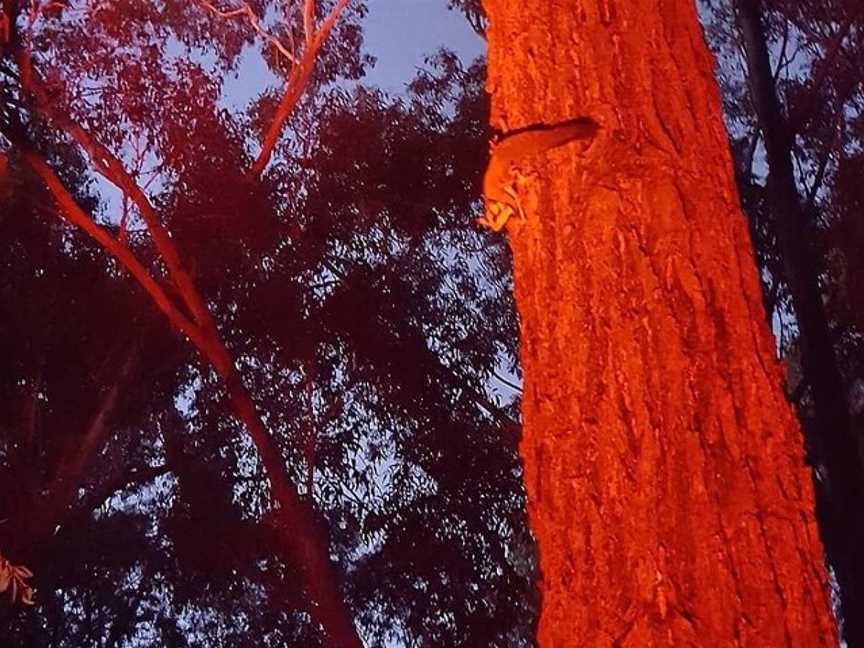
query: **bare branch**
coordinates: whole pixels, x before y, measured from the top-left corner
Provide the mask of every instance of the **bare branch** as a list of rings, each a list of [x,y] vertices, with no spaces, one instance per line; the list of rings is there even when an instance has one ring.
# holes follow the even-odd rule
[[[492,371],[493,375],[502,383],[508,387],[520,393],[523,393],[523,388],[502,376],[496,371]]]
[[[240,16],[246,16],[253,29],[266,41],[271,45],[283,56],[296,65],[298,62],[292,51],[290,51],[282,44],[280,40],[265,30],[261,25],[258,17],[248,3],[243,2],[241,7],[237,9],[227,10],[221,10],[207,0],[198,0],[199,3],[216,15],[225,18],[232,18]]]
[[[784,20],[784,30],[780,52],[777,62],[777,65],[773,75],[776,82],[781,72],[788,63],[787,54],[787,50],[789,35],[789,22]]]
[[[312,75],[316,58],[321,47],[328,37],[336,21],[351,0],[339,0],[325,20],[315,35],[308,43],[298,64],[292,67],[283,95],[277,108],[276,113],[265,135],[259,155],[251,167],[249,175],[254,178],[259,176],[268,163],[285,123],[301,97]]]
[[[292,559],[304,576],[315,603],[310,610],[312,616],[322,623],[336,644],[354,648],[359,648],[361,644],[341,596],[337,577],[329,558],[326,531],[321,528],[310,506],[302,501],[296,488],[287,475],[281,450],[264,426],[253,400],[240,379],[231,356],[209,318],[199,328],[185,318],[168,299],[164,292],[132,253],[93,221],[77,204],[42,157],[33,151],[26,151],[23,156],[45,182],[62,207],[65,218],[85,231],[125,266],[150,295],[176,328],[186,334],[199,351],[225,381],[234,415],[246,428],[259,454],[270,481],[272,494],[280,507],[275,511],[280,529],[286,557]]]
[[[831,146],[827,147],[821,160],[812,184],[807,193],[805,204],[808,208],[814,206],[818,192],[822,185],[828,164],[836,148],[840,146],[843,127],[842,123],[844,118],[842,110],[838,112],[838,123],[835,129],[835,135]]]
[[[33,151],[26,151],[23,157],[46,184],[61,208],[61,214],[64,219],[83,230],[115,258],[138,282],[151,297],[159,308],[168,318],[174,327],[198,344],[203,342],[200,331],[190,320],[178,310],[161,287],[149,273],[128,247],[112,237],[108,232],[98,225],[80,208],[51,168],[39,154]]]
[[[59,125],[86,151],[95,170],[117,187],[133,201],[149,230],[156,248],[165,261],[170,277],[196,322],[208,329],[212,328],[212,318],[187,271],[183,267],[177,249],[148,198],[124,167],[121,161],[106,147],[97,141],[82,127],[54,107],[36,78],[31,74],[33,81],[33,92],[37,99],[37,107]]]
[[[108,421],[116,406],[121,390],[128,382],[137,358],[137,349],[133,345],[126,351],[126,356],[113,382],[105,392],[83,433],[77,438],[73,454],[69,452],[47,489],[56,505],[64,508],[71,502],[81,482],[87,465],[91,458],[105,443],[109,432]]]
[[[304,370],[306,417],[306,435],[304,452],[307,472],[305,481],[306,485],[306,496],[311,500],[313,493],[317,443],[317,430],[314,406],[314,387],[315,369],[314,348],[310,354],[310,358],[304,365]]]
[[[307,48],[311,42],[314,36],[314,19],[316,6],[315,0],[304,0],[304,29],[305,41]]]
[[[293,64],[275,114],[264,137],[261,150],[247,175],[252,178],[257,178],[268,164],[285,123],[302,96],[314,70],[314,64],[321,47],[328,37],[336,21],[351,0],[339,0],[319,28],[315,30],[315,20],[316,4],[315,0],[304,0],[303,15],[304,38],[305,42],[302,56],[298,59],[295,53],[293,38],[289,30],[291,42],[291,52],[284,46],[282,42],[263,28],[258,17],[247,2],[243,2],[240,8],[221,10],[209,0],[196,0],[204,7],[213,14],[223,18],[246,17],[255,31]]]
[[[119,222],[119,230],[118,237],[120,242],[126,246],[128,243],[128,226],[129,204],[128,198],[124,193],[122,200],[121,214]]]
[[[169,463],[141,468],[132,468],[114,476],[100,489],[99,493],[93,493],[90,499],[83,508],[88,514],[103,505],[117,492],[141,486],[149,483],[161,476],[172,472],[173,466]]]

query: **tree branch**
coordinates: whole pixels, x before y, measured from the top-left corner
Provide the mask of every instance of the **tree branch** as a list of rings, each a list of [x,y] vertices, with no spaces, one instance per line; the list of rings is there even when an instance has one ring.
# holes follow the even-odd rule
[[[306,435],[304,452],[307,471],[305,481],[307,498],[311,500],[313,492],[315,463],[316,459],[317,430],[314,406],[315,351],[313,346],[309,358],[303,365],[306,414]]]
[[[99,494],[92,497],[86,505],[83,512],[89,517],[92,512],[104,504],[112,496],[118,492],[146,484],[161,476],[172,472],[173,468],[170,462],[156,466],[149,466],[139,469],[134,468],[117,475],[112,479],[101,489]]]
[[[44,159],[34,151],[24,151],[23,157],[48,187],[61,209],[61,216],[71,224],[81,229],[113,256],[136,280],[149,295],[175,328],[193,341],[196,345],[203,344],[201,333],[198,328],[179,311],[161,287],[127,246],[112,237],[108,232],[98,225],[80,208]]]
[[[45,182],[61,206],[67,220],[84,230],[118,260],[146,290],[175,327],[185,334],[226,383],[232,408],[237,418],[246,428],[260,455],[271,484],[271,491],[279,506],[274,515],[283,531],[284,553],[303,574],[315,604],[309,610],[313,617],[322,624],[336,647],[359,648],[361,644],[352,620],[342,598],[334,568],[329,559],[327,531],[322,529],[309,505],[303,502],[287,474],[281,451],[262,423],[253,400],[241,382],[232,357],[219,336],[211,317],[188,276],[187,294],[204,308],[203,325],[197,327],[180,313],[130,250],[112,237],[83,212],[44,160],[35,152],[26,150],[24,157]],[[138,209],[149,209],[151,219],[155,214],[140,189],[105,148],[82,136],[97,154],[105,150],[110,179],[116,178],[122,182],[121,189],[132,191],[142,202]],[[166,232],[157,221],[157,230],[162,233],[168,250],[175,255],[176,251]],[[72,124],[76,131],[86,135],[79,126]]]
[[[248,172],[250,178],[257,178],[268,164],[285,123],[305,91],[313,72],[318,53],[329,35],[336,21],[351,0],[339,0],[316,32],[314,23],[316,7],[315,0],[304,0],[303,14],[304,44],[302,56],[298,59],[294,51],[293,38],[291,52],[278,39],[263,28],[257,16],[248,3],[244,2],[239,9],[221,10],[208,0],[198,0],[199,4],[215,15],[226,18],[245,16],[255,31],[286,58],[291,61],[292,65],[282,96],[262,142],[261,151]]]
[[[207,0],[198,0],[199,3],[211,12],[220,17],[227,18],[231,18],[241,16],[246,16],[253,29],[267,42],[271,45],[283,56],[296,65],[298,62],[293,52],[288,50],[281,42],[281,41],[263,28],[258,17],[248,3],[243,2],[241,8],[230,10],[221,10]]]
[[[196,322],[206,328],[212,328],[212,319],[188,273],[183,267],[176,247],[148,199],[132,177],[124,168],[122,162],[107,148],[90,135],[83,127],[55,108],[53,103],[48,98],[40,83],[31,72],[32,91],[36,99],[37,109],[63,128],[87,153],[93,168],[132,200],[149,230],[156,249],[165,261],[170,277]],[[85,216],[85,220],[91,220]]]
[[[137,358],[137,350],[133,346],[127,353],[116,379],[105,392],[88,425],[77,441],[73,456],[62,463],[48,488],[49,496],[56,506],[64,508],[71,502],[81,482],[88,462],[98,449],[104,444],[109,431],[107,424],[109,418],[116,406],[120,391],[128,381]]]
[[[308,39],[300,61],[292,68],[282,97],[277,107],[275,115],[265,135],[260,153],[250,169],[249,174],[252,178],[257,178],[268,164],[278,139],[285,123],[301,97],[312,75],[317,55],[339,16],[351,0],[339,0],[335,6],[312,38]]]
[[[44,159],[36,151],[26,150],[23,156],[46,184],[60,205],[65,219],[83,230],[121,263],[147,292],[177,330],[185,334],[226,383],[230,402],[235,416],[246,428],[260,456],[270,482],[272,495],[277,505],[273,516],[281,530],[282,554],[302,573],[312,601],[308,611],[324,628],[330,645],[342,648],[359,648],[361,643],[340,590],[338,577],[330,560],[328,535],[310,504],[301,500],[296,487],[288,476],[281,450],[264,426],[253,400],[243,384],[231,355],[218,333],[214,320],[190,276],[183,267],[176,247],[146,195],[112,152],[93,137],[80,125],[56,109],[33,74],[28,50],[19,51],[23,86],[25,72],[33,87],[24,88],[36,98],[36,108],[64,129],[87,153],[93,168],[132,200],[149,230],[157,251],[166,263],[169,275],[193,317],[194,322],[181,313],[128,247],[111,236],[80,208]],[[269,159],[283,124],[300,97],[311,75],[315,58],[336,20],[350,0],[339,0],[304,52],[301,62],[292,69],[289,84],[253,169],[256,176],[263,169]]]
[[[308,48],[314,36],[314,21],[316,5],[315,0],[304,0],[304,31],[305,43]]]
[[[523,388],[520,386],[506,379],[502,376],[496,371],[492,371],[493,375],[501,382],[512,389],[520,393],[523,393]]]

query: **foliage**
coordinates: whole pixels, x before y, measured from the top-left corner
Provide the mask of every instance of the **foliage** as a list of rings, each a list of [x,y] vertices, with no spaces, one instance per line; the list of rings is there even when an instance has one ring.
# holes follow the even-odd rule
[[[860,61],[864,58],[864,13],[859,2],[836,1],[827,3],[795,2],[761,2],[761,14],[781,116],[778,124],[761,124],[749,92],[755,81],[742,74],[747,68],[740,56],[740,36],[734,27],[733,3],[711,2],[707,15],[709,39],[718,55],[720,78],[736,162],[739,191],[749,219],[764,286],[765,304],[788,370],[787,389],[803,420],[809,460],[815,467],[822,536],[839,591],[841,624],[848,645],[859,645],[864,635],[856,620],[861,617],[861,588],[864,572],[860,553],[864,519],[858,513],[864,470],[859,453],[864,424],[860,394],[864,379],[864,303],[860,298],[864,267],[860,263],[864,234],[862,227],[860,170],[864,164],[864,91]],[[765,152],[766,126],[773,126],[773,143],[780,141],[791,150],[795,176],[791,190],[801,207],[800,214],[786,213],[770,200],[777,174]],[[811,271],[780,244],[785,233],[795,230],[788,219],[801,220],[801,248],[812,261]],[[813,286],[813,299],[791,298],[796,284]],[[825,325],[813,314],[825,310]]]
[[[802,2],[772,3],[766,21],[781,104],[792,132],[799,191],[812,227],[814,249],[820,259],[831,316],[839,328],[837,342],[846,348],[838,353],[852,362],[846,368],[846,377],[853,380],[861,359],[854,329],[860,329],[860,311],[852,287],[860,282],[856,252],[862,243],[856,229],[860,184],[852,180],[861,158],[863,91],[861,81],[862,16],[857,2],[838,1],[827,4]],[[763,270],[769,312],[784,321],[780,347],[787,348],[794,340],[795,329],[788,326],[790,309],[788,291],[783,284],[783,261],[777,250],[772,218],[765,204],[766,172],[756,116],[751,106],[737,42],[738,36],[730,3],[716,2],[706,14],[709,43],[717,54],[724,110],[732,137],[742,201],[751,222],[759,265]]]
[[[184,258],[301,493],[315,505],[327,526],[348,602],[368,644],[396,636],[408,644],[528,646],[536,605],[533,546],[527,530],[516,443],[518,402],[498,403],[488,389],[498,371],[516,374],[516,336],[506,247],[472,227],[487,136],[482,66],[464,69],[452,55],[441,54],[403,101],[347,84],[369,63],[359,54],[361,3],[324,46],[310,86],[264,174],[257,180],[246,174],[277,97],[267,88],[247,106],[230,105],[229,79],[261,42],[242,21],[223,20],[194,2],[72,2],[33,23],[34,70],[52,90],[52,111],[70,116],[118,155],[149,195]],[[306,612],[306,586],[279,553],[281,534],[257,453],[232,417],[225,387],[103,250],[60,221],[52,201],[25,167],[12,162],[16,186],[3,217],[2,343],[13,360],[3,372],[4,402],[17,403],[2,423],[3,503],[0,548],[35,571],[35,608],[2,608],[10,645],[315,645],[321,634]],[[84,208],[131,247],[157,277],[166,274],[135,208],[123,198],[96,202],[97,191],[76,148],[23,97],[19,63],[8,49],[0,71],[0,92],[18,103],[1,127],[10,160],[27,147],[40,149]],[[272,20],[277,3],[249,3],[270,35],[300,40],[302,15]],[[285,75],[284,60],[266,53],[267,74]]]

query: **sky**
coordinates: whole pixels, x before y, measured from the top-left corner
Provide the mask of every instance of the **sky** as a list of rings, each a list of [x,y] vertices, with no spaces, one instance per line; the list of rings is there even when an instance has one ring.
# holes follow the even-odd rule
[[[466,64],[485,51],[485,42],[475,34],[461,12],[447,10],[447,0],[367,0],[368,13],[363,22],[364,38],[364,52],[375,57],[378,61],[361,83],[379,87],[390,94],[400,94],[427,57],[443,47],[454,50]],[[260,52],[250,49],[244,56],[236,79],[227,78],[223,96],[236,107],[244,106],[265,88],[278,82],[261,61]]]
[[[378,86],[391,93],[400,93],[414,75],[417,68],[423,66],[423,59],[443,46],[456,51],[465,64],[469,63],[486,49],[482,39],[473,32],[464,16],[460,12],[447,10],[447,0],[368,0],[369,12],[364,22],[365,50],[378,59],[376,66],[365,79],[365,83]]]
[[[447,9],[447,0],[366,0],[368,13],[363,22],[364,40],[364,52],[376,57],[376,63],[361,83],[379,87],[390,95],[402,94],[418,69],[424,66],[424,59],[444,47],[455,51],[466,65],[485,51],[485,42],[472,30],[464,16],[460,12]],[[260,51],[249,49],[243,57],[236,78],[226,77],[223,92],[223,102],[237,109],[245,107],[266,88],[276,85],[278,81],[261,61]],[[121,206],[120,194],[99,176],[95,178],[103,200],[103,219],[116,222]]]

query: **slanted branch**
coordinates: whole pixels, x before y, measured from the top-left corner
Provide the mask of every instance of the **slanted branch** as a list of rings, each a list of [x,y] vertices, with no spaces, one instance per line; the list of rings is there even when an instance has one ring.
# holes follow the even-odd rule
[[[185,336],[226,383],[233,414],[243,423],[261,458],[269,479],[279,527],[287,530],[281,536],[283,557],[297,567],[311,596],[310,613],[328,635],[329,645],[359,648],[361,643],[339,588],[339,578],[329,558],[327,534],[311,505],[300,498],[298,491],[288,475],[281,449],[263,423],[253,399],[242,383],[233,358],[218,330],[214,319],[191,275],[185,268],[179,250],[145,191],[119,157],[67,113],[59,110],[33,66],[31,32],[43,3],[32,4],[26,38],[17,53],[22,91],[31,97],[37,113],[50,120],[74,140],[88,156],[90,166],[121,191],[125,200],[131,201],[149,231],[156,251],[165,263],[168,282],[180,296],[177,304],[169,297],[161,280],[153,276],[129,246],[123,231],[116,237],[79,206],[42,154],[31,148],[22,151],[22,157],[42,180],[57,201],[63,218],[86,233],[121,264],[147,293],[177,331]],[[317,55],[349,0],[340,0],[318,28],[314,28],[315,0],[306,0],[304,11],[305,44],[299,57],[266,31],[247,3],[238,9],[222,10],[207,0],[199,0],[207,10],[227,19],[245,15],[252,28],[292,63],[285,91],[264,139],[262,149],[248,174],[256,179],[266,166],[285,123],[308,85]]]
[[[276,49],[279,54],[287,59],[294,64],[299,63],[293,52],[293,42],[291,49],[286,48],[278,38],[267,31],[261,24],[259,18],[249,4],[245,2],[241,3],[241,8],[222,10],[207,0],[197,0],[203,6],[209,11],[219,17],[226,18],[245,17],[256,33],[260,36],[269,44]]]
[[[199,4],[212,14],[227,19],[238,18],[245,19],[257,34],[291,64],[290,69],[279,104],[262,141],[260,152],[248,172],[248,176],[253,179],[258,177],[267,166],[286,122],[302,96],[311,79],[317,57],[339,17],[351,0],[339,0],[323,21],[316,28],[315,19],[317,6],[315,0],[304,0],[303,13],[304,44],[302,51],[298,56],[290,30],[288,31],[291,42],[288,47],[278,38],[264,28],[258,16],[247,2],[241,2],[237,8],[221,9],[208,0],[198,0]]]

